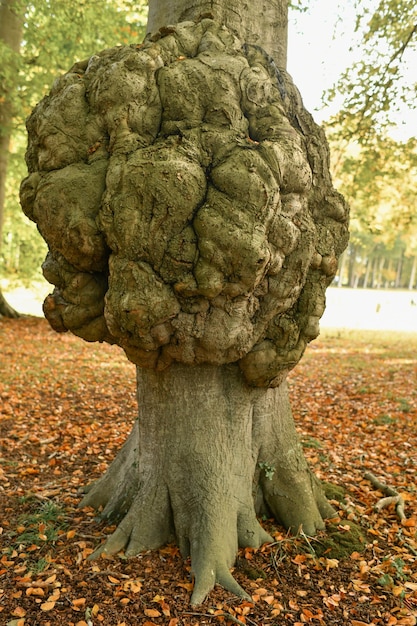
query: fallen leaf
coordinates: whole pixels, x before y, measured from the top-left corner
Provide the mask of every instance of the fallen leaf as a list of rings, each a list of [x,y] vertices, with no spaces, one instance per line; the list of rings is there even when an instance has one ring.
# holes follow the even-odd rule
[[[156,609],[151,609],[153,608],[147,609],[145,607],[144,612],[144,614],[148,617],[160,617],[161,615],[160,611],[159,611]]]

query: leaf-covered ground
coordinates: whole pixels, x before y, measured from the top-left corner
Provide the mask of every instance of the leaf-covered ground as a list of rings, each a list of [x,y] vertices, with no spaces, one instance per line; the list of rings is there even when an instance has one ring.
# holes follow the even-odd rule
[[[314,342],[290,379],[294,414],[309,461],[322,480],[345,488],[344,498],[333,500],[340,516],[329,523],[328,533],[312,538],[301,535],[295,538],[267,519],[264,523],[276,542],[257,551],[241,550],[233,573],[252,597],[253,602],[242,602],[217,587],[201,607],[189,608],[192,581],[188,562],[183,561],[174,545],[127,560],[122,555],[90,562],[87,557],[112,529],[97,521],[91,509],[78,510],[79,488],[102,473],[130,431],[135,415],[135,370],[117,347],[87,344],[71,335],[56,335],[44,320],[30,317],[17,320],[0,319],[0,624],[15,626],[100,626],[237,624],[258,625],[415,625],[417,621],[417,486],[416,482],[417,418],[417,334],[330,331]],[[401,520],[402,501],[383,506],[385,494],[370,481],[368,471],[402,498],[406,518]],[[356,537],[353,530],[359,526],[364,538]]]

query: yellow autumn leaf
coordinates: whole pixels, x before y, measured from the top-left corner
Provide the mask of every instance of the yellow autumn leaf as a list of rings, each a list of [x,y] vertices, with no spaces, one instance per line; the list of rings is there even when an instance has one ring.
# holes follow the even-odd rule
[[[93,617],[97,615],[98,614],[100,610],[99,606],[100,605],[94,604],[91,610],[91,614]]]

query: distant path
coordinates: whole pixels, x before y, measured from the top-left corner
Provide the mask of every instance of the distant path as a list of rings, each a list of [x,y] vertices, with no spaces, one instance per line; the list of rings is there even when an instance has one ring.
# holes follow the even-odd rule
[[[339,288],[328,288],[327,293],[327,306],[321,321],[321,328],[331,327],[373,330],[417,331],[417,291],[359,289]]]

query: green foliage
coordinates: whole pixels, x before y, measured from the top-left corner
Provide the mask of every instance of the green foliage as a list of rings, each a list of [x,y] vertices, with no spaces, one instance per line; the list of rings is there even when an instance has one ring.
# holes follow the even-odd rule
[[[76,62],[89,57],[95,52],[108,47],[143,40],[146,15],[144,2],[133,0],[121,0],[110,2],[103,0],[79,0],[75,2],[54,2],[50,0],[38,0],[28,5],[26,26],[22,48],[22,55],[25,70],[19,95],[26,110],[32,108],[49,89],[57,75],[66,71]]]
[[[55,542],[61,532],[63,532],[67,527],[63,509],[53,501],[46,501],[36,507],[32,512],[22,515],[19,521],[20,522],[19,531],[13,538],[14,545],[34,545],[43,546],[48,543]]]
[[[415,210],[415,198],[417,194],[417,141],[414,137],[404,142],[395,141],[387,133],[368,136],[367,141],[362,143],[354,138],[347,140],[342,138],[344,129],[336,131],[331,125],[327,127],[329,143],[331,147],[333,175],[336,187],[343,193],[351,208],[350,230],[351,234],[349,254],[349,275],[348,284],[353,287],[353,273],[359,274],[366,283],[364,276],[368,272],[368,284],[362,286],[384,286],[407,287],[412,269],[412,259],[417,252],[417,214]],[[376,281],[372,279],[371,274],[380,276]]]
[[[275,473],[275,467],[271,465],[266,462],[259,462],[258,464],[260,468],[264,473],[266,479],[271,481]]]
[[[356,13],[356,34],[362,39],[360,58],[344,71],[337,82],[327,94],[327,99],[332,100],[337,96],[342,95],[344,100],[342,108],[334,120],[334,124],[344,137],[355,137],[358,142],[364,145],[383,130],[393,124],[393,120],[402,110],[415,108],[415,94],[414,75],[412,71],[413,61],[417,46],[417,6],[415,0],[355,0]]]
[[[0,242],[0,275],[30,280],[39,277],[41,263],[45,255],[46,247],[35,226],[22,214],[18,199],[20,182],[26,174],[24,155],[26,144],[25,120],[34,106],[50,89],[56,77],[65,72],[76,62],[89,57],[100,49],[142,40],[145,33],[146,15],[147,9],[145,0],[115,0],[111,2],[104,0],[78,0],[74,2],[54,2],[50,0],[37,0],[27,3],[21,54],[17,55],[0,42],[0,93],[13,95],[11,102],[14,116],[6,186],[3,233]]]

